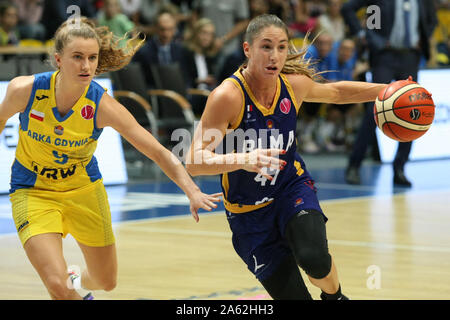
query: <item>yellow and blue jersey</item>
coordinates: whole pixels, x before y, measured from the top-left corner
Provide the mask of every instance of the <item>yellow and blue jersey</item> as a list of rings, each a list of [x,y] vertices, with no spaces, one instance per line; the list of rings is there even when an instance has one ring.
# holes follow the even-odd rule
[[[300,156],[296,151],[296,130],[297,114],[300,106],[296,100],[291,85],[284,74],[280,74],[277,80],[277,87],[274,99],[270,109],[260,105],[239,70],[226,80],[234,83],[241,92],[243,99],[243,103],[238,121],[225,136],[221,146],[215,151],[220,153],[220,148],[225,148],[227,152],[250,152],[257,148],[267,149],[273,148],[286,150],[286,154],[280,155],[281,159],[287,162],[283,170],[274,170],[268,169],[267,173],[273,176],[274,180],[270,181],[260,174],[242,170],[221,174],[221,181],[225,208],[232,213],[244,213],[262,208],[272,203],[278,193],[283,192],[291,181],[299,179],[306,181],[311,179]]]
[[[25,111],[20,114],[19,142],[16,151],[16,157],[12,167],[10,194],[18,189],[27,188],[55,191],[67,191],[80,188],[101,178],[94,152],[102,129],[96,127],[96,117],[99,104],[105,90],[93,80],[82,95],[66,115],[61,115],[57,109],[55,97],[55,81],[58,71],[36,74],[31,94]]]

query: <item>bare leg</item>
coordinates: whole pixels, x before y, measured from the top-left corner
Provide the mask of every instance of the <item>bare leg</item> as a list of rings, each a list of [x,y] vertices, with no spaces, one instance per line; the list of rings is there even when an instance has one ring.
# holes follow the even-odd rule
[[[67,266],[63,255],[61,234],[57,233],[48,233],[34,236],[25,242],[24,247],[25,251],[31,263],[38,273],[47,289],[52,299],[64,300],[73,299],[79,300],[83,298],[74,290],[69,288],[67,281],[68,277],[67,270]]]
[[[87,269],[83,271],[81,278],[81,284],[83,288],[91,290],[100,290],[111,291],[116,287],[117,271],[117,257],[115,244],[104,247],[93,247],[87,246],[78,242],[86,261]]]

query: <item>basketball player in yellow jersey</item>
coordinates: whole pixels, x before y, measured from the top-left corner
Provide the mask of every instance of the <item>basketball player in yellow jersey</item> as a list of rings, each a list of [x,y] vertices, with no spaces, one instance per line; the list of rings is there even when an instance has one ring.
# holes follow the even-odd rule
[[[189,197],[191,214],[198,221],[197,209],[213,210],[219,195],[207,195],[201,192],[187,173],[181,163],[146,130],[140,126],[129,112],[92,79],[96,74],[120,69],[128,63],[141,44],[133,46],[129,40],[127,48],[116,47],[109,31],[104,28],[97,28],[88,20],[82,17],[79,27],[63,24],[55,33],[54,64],[58,70],[54,72],[18,77],[11,80],[5,97],[0,106],[0,133],[4,127],[6,120],[20,111],[20,136],[12,171],[10,196],[16,228],[27,255],[53,299],[82,299],[79,293],[67,285],[68,275],[67,266],[62,253],[62,238],[70,232],[77,241],[85,258],[87,269],[75,281],[80,287],[90,290],[111,290],[116,286],[117,264],[115,241],[111,225],[111,218],[108,201],[94,153],[102,128],[109,126],[115,129],[140,151],[159,165],[162,169]]]

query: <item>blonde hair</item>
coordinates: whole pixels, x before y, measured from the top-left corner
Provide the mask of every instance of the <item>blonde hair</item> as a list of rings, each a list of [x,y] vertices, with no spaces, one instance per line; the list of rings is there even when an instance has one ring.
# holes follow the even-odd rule
[[[313,66],[316,63],[305,57],[308,47],[307,40],[309,36],[308,32],[304,39],[302,48],[299,50],[289,41],[288,53],[286,61],[281,72],[285,74],[301,74],[316,80],[322,80],[320,74],[324,72],[317,72]],[[247,27],[244,39],[246,41],[251,45],[256,37],[267,27],[274,26],[284,30],[289,39],[289,32],[285,23],[275,15],[269,14],[263,14],[252,19]],[[247,60],[241,67],[247,67]]]
[[[216,47],[215,49],[214,38],[211,42],[210,46],[206,50],[200,47],[197,42],[197,38],[200,31],[203,27],[207,25],[211,25],[215,27],[213,21],[207,18],[202,18],[197,21],[193,25],[191,30],[185,33],[185,39],[186,47],[193,51],[197,53],[202,53],[208,56],[214,56],[217,52]]]
[[[74,19],[70,19],[66,21],[56,30],[54,38],[54,46],[51,50],[50,54],[51,64],[58,70],[54,57],[54,53],[61,54],[66,46],[73,38],[80,37],[86,39],[96,39],[99,46],[98,66],[95,72],[96,75],[107,72],[119,70],[127,65],[131,60],[134,54],[138,51],[145,41],[145,39],[139,40],[139,33],[128,39],[128,33],[120,38],[116,36],[105,26],[101,27],[97,27],[93,21],[85,17],[82,17],[78,20]],[[127,38],[125,46],[121,46],[119,42]]]

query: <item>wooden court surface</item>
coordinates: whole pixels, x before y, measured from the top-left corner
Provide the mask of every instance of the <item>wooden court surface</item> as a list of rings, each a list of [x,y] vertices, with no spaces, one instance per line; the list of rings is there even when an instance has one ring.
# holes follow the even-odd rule
[[[353,299],[450,299],[450,214],[449,206],[450,190],[427,192],[413,192],[404,194],[322,201],[321,205],[329,218],[327,229],[330,251],[335,260],[344,293]],[[129,221],[115,224],[119,267],[117,288],[110,292],[94,291],[95,299],[268,299],[269,297],[232,248],[231,235],[224,213],[218,212],[211,214],[202,214],[198,225],[189,215],[174,217]],[[17,237],[17,235],[0,235],[0,299],[49,299],[48,295],[38,276],[28,261]],[[71,236],[64,240],[64,252],[68,265],[84,266],[81,253]],[[304,278],[314,299],[318,299],[321,292]]]

